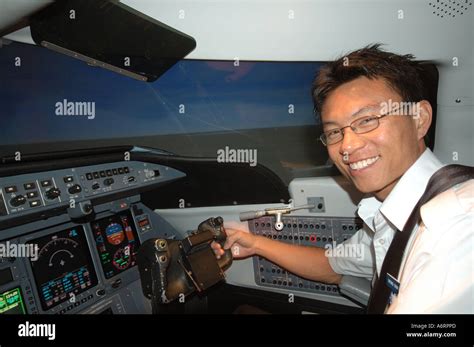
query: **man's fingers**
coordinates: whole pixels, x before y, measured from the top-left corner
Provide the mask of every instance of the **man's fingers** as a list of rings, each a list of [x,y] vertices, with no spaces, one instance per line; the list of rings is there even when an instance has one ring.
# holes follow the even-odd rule
[[[240,236],[238,232],[236,232],[229,235],[228,235],[227,239],[224,245],[224,249],[228,249],[238,240]]]

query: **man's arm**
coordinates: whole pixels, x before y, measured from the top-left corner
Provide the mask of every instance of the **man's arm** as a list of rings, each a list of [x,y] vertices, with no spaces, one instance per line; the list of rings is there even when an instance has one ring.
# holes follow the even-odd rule
[[[227,240],[223,249],[231,249],[235,258],[243,258],[255,255],[261,256],[276,264],[290,272],[310,280],[336,284],[340,282],[342,276],[333,271],[325,254],[325,249],[316,247],[310,247],[288,244],[252,234],[246,231],[236,229],[226,228]],[[213,242],[212,247],[215,253],[218,258],[225,252],[219,244]]]

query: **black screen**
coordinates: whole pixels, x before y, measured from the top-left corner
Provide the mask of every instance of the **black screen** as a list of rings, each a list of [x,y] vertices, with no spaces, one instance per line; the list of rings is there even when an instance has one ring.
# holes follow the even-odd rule
[[[92,223],[91,224],[95,239],[96,244],[104,274],[107,279],[112,277],[136,265],[136,256],[139,245],[140,245],[132,216],[129,210],[112,216],[103,218]]]
[[[100,0],[64,0],[55,2],[32,17],[30,25],[32,37],[37,44],[71,55],[71,51],[91,58],[90,63],[99,66],[103,64],[92,62],[99,61],[114,66],[117,72],[124,70],[140,75],[150,82],[155,80],[196,47],[196,43],[193,38],[123,4],[116,1]],[[57,48],[67,49],[69,53],[62,50]]]
[[[40,250],[38,260],[34,261],[30,260],[42,307],[44,310],[48,310],[65,301],[69,300],[75,303],[75,295],[85,291],[97,285],[97,279],[87,241],[82,226],[70,228],[30,241],[29,243],[37,244]]]

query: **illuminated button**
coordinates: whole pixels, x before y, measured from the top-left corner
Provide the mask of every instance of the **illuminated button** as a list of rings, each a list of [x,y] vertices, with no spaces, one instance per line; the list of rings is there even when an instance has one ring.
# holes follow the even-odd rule
[[[124,172],[123,168],[118,168],[118,172],[119,174],[123,174]]]
[[[73,182],[74,179],[73,176],[66,176],[64,177],[63,178],[64,182],[67,183]]]
[[[349,227],[349,230],[353,230],[354,228],[351,224]]]
[[[106,172],[102,170],[102,171],[99,172],[101,178],[102,176],[102,178],[106,177]]]
[[[43,187],[47,187],[52,186],[52,180],[44,180],[42,181],[41,182],[41,186]]]
[[[86,176],[87,180],[92,180],[93,178],[93,177],[92,173],[86,173]]]
[[[100,177],[99,172],[93,172],[93,176],[96,180],[97,179]]]
[[[30,207],[36,207],[41,205],[41,204],[40,200],[33,200],[35,201],[30,201],[29,203]]]
[[[17,191],[17,187],[15,186],[7,186],[9,187],[5,187],[5,192],[8,193],[13,193]]]
[[[346,230],[347,228],[346,224],[345,226],[344,224],[342,227],[343,230]]]
[[[261,281],[263,283],[265,283],[265,278],[262,278]]]
[[[321,227],[321,229],[326,229],[326,225],[324,224],[322,224]]]
[[[300,282],[298,285],[299,288],[302,288],[303,286],[302,282],[301,284]]]
[[[71,311],[69,310],[73,309],[73,305],[69,305],[66,309],[67,311]]]
[[[36,186],[34,182],[30,182],[32,183],[25,183],[24,186],[25,190],[29,190],[37,188],[36,187]]]
[[[38,196],[38,192],[37,191],[33,191],[31,192],[27,192],[27,194],[26,194],[28,198],[34,198]]]
[[[117,169],[112,169],[112,171],[113,175],[117,175],[118,173]]]
[[[110,177],[110,176],[114,175],[112,174],[112,170],[108,169],[110,170],[106,170],[106,175]]]
[[[321,241],[321,237],[318,236],[316,239],[316,241],[319,241],[317,242]]]
[[[128,167],[124,167],[124,169],[123,167],[124,173],[128,174],[130,171]]]
[[[324,236],[322,239],[323,242],[326,242],[327,240],[326,236],[325,238]]]
[[[80,302],[75,302],[74,305],[76,307],[80,305]]]

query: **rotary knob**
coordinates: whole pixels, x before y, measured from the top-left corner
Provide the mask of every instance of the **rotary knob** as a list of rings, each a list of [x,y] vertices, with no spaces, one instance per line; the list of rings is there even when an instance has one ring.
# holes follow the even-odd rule
[[[18,195],[14,197],[10,200],[10,202],[11,206],[16,207],[23,205],[26,202],[26,198],[22,195]]]
[[[45,192],[46,197],[51,200],[53,200],[59,197],[61,193],[61,192],[58,187],[53,187]]]

